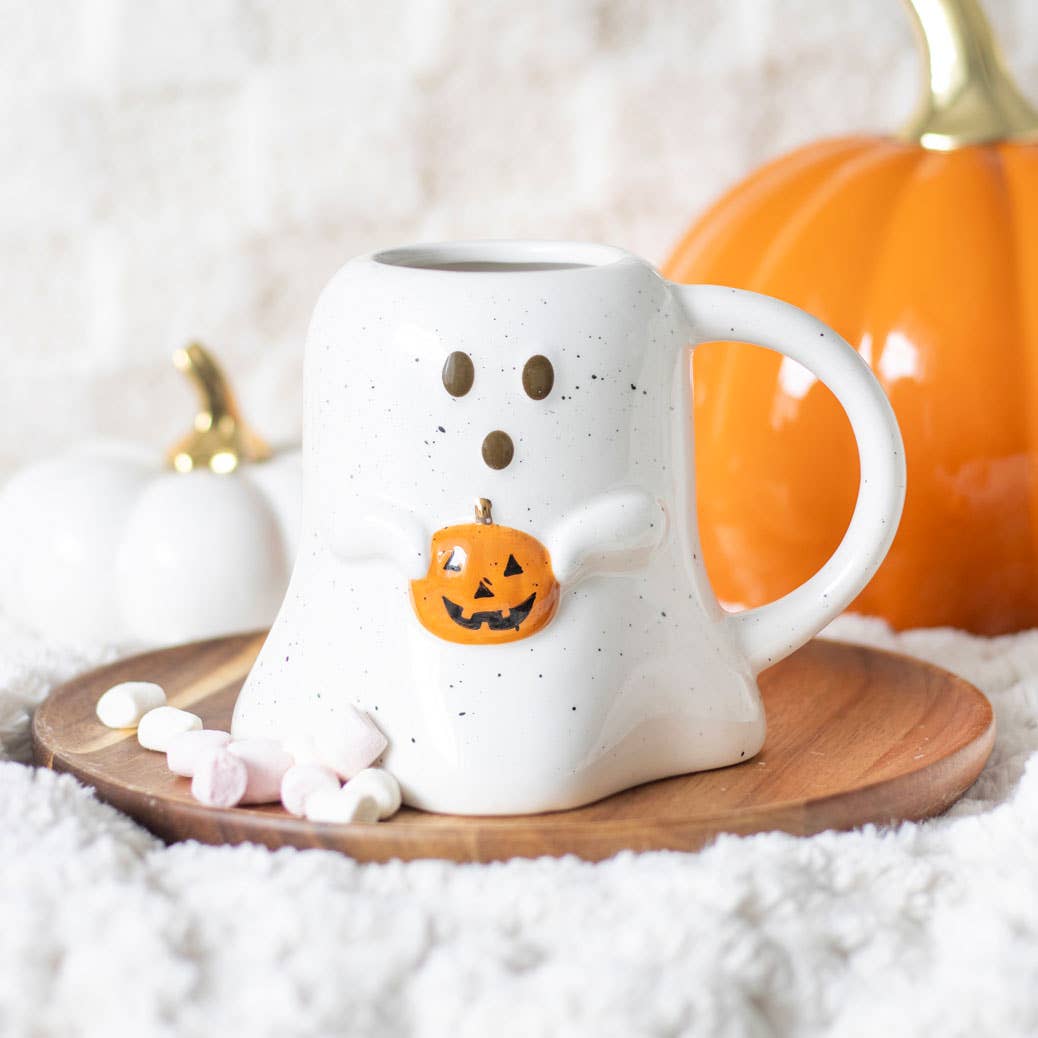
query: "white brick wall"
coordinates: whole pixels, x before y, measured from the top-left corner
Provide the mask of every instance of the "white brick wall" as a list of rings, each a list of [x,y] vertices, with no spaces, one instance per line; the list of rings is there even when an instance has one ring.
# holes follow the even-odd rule
[[[125,435],[165,442],[186,422],[191,399],[167,363],[170,350],[192,335],[217,348],[234,373],[249,412],[274,436],[292,436],[297,424],[301,344],[315,295],[337,266],[355,252],[415,238],[523,235],[593,237],[630,247],[659,262],[690,217],[727,183],[768,157],[821,134],[896,126],[912,105],[916,72],[909,27],[894,0],[223,0],[0,0],[0,412],[0,467],[93,434]],[[986,0],[1024,87],[1038,97],[1038,5],[1031,0]]]

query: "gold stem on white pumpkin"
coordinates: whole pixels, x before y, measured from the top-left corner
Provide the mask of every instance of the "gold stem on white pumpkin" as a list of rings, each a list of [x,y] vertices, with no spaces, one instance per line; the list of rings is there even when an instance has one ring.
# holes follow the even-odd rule
[[[477,523],[485,525],[492,525],[492,502],[488,499],[480,498],[476,500],[475,509],[475,519]]]
[[[222,370],[212,355],[199,343],[174,351],[173,363],[194,385],[199,401],[199,409],[194,420],[192,431],[171,447],[167,453],[168,464],[177,471],[185,473],[205,467],[218,474],[231,473],[244,462],[264,461],[272,455],[267,443],[250,429],[241,416],[235,397]]]
[[[923,93],[915,112],[899,137],[930,149],[944,151],[964,146],[1013,139],[1029,138],[1038,135],[1038,114],[1022,94],[1007,67],[979,0],[904,0],[917,29],[923,66]]]

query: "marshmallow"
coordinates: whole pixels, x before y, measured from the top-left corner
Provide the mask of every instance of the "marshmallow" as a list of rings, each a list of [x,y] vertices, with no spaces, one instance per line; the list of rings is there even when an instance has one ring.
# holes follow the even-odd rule
[[[174,737],[184,732],[203,729],[201,718],[194,714],[171,706],[160,706],[145,713],[138,722],[137,735],[140,745],[147,749],[165,752]]]
[[[347,704],[315,736],[317,752],[321,763],[330,768],[347,781],[373,763],[385,750],[388,744],[387,739],[366,714]]]
[[[244,761],[224,748],[218,748],[206,755],[198,762],[191,784],[191,792],[195,799],[208,806],[223,807],[232,807],[240,803],[245,794],[248,782],[248,770]]]
[[[135,728],[144,714],[151,710],[166,704],[166,693],[160,685],[149,682],[130,681],[116,684],[103,693],[99,699],[96,708],[96,714],[101,723],[110,728]]]
[[[321,764],[320,753],[319,755],[316,742],[310,735],[297,735],[287,740],[284,745],[285,750],[292,756],[295,764]]]
[[[309,821],[335,823],[374,823],[378,821],[379,815],[378,805],[373,797],[366,795],[357,795],[343,786],[340,790],[321,789],[313,792],[305,799],[305,816]]]
[[[366,768],[355,775],[347,784],[346,788],[358,795],[372,796],[378,806],[380,819],[384,820],[395,814],[401,806],[401,792],[399,784],[391,773],[381,768]]]
[[[250,738],[232,742],[228,746],[228,752],[240,758],[246,766],[248,775],[248,785],[241,802],[249,804],[261,804],[277,802],[281,797],[281,786],[284,775],[293,764],[293,759],[277,740],[259,738]]]
[[[186,777],[192,777],[202,758],[227,745],[230,741],[230,734],[224,731],[204,729],[183,732],[173,737],[169,742],[167,749],[167,767],[175,774]]]
[[[330,769],[318,764],[294,764],[285,774],[282,780],[280,793],[283,806],[292,814],[298,816],[305,816],[305,803],[308,797],[319,790],[338,792],[341,785],[339,777]]]

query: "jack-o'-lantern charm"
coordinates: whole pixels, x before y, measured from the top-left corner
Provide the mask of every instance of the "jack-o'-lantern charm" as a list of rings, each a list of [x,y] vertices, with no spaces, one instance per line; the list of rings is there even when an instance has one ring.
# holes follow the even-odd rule
[[[535,537],[516,529],[493,524],[490,501],[481,498],[476,507],[476,522],[444,528],[433,535],[430,566],[426,577],[411,582],[411,597],[417,617],[428,631],[448,641],[472,645],[494,645],[523,639],[542,629],[553,618],[559,603],[560,588],[552,569],[549,552]]]

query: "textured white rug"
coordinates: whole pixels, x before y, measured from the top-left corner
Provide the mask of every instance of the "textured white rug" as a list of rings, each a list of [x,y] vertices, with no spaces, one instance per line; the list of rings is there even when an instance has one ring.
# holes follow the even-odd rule
[[[998,712],[999,743],[981,780],[948,816],[926,824],[797,839],[778,834],[723,839],[701,854],[625,854],[602,864],[545,860],[462,867],[436,862],[364,867],[331,853],[164,846],[68,778],[26,767],[28,713],[55,681],[110,653],[57,651],[8,628],[0,629],[0,752],[12,761],[0,764],[0,1033],[4,1036],[145,1035],[567,1036],[1033,1034],[1038,1023],[1038,631],[989,641],[949,631],[917,631],[895,637],[878,623],[845,616],[829,633],[914,654],[953,669],[988,692]]]

